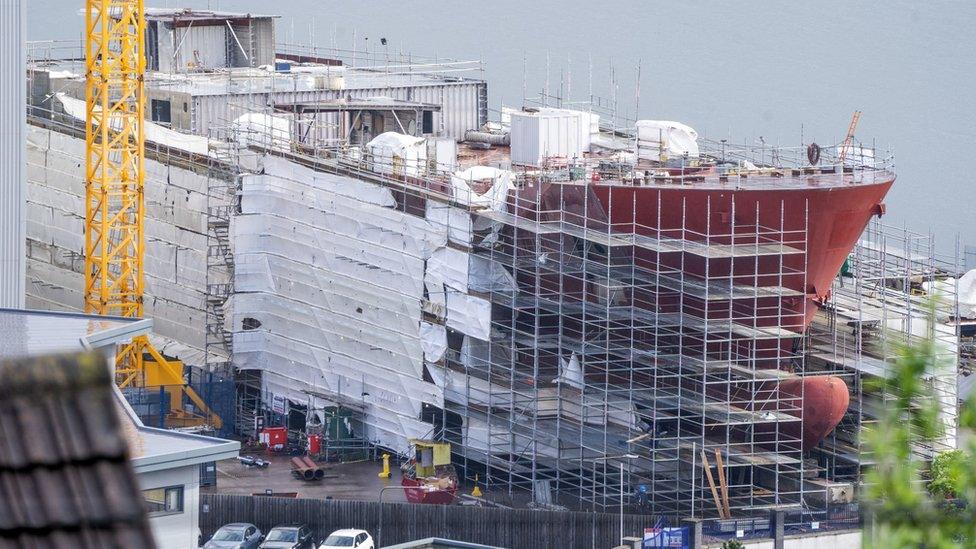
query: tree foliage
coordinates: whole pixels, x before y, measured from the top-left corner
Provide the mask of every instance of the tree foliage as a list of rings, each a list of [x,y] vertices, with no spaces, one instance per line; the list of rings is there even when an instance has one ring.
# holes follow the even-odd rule
[[[866,476],[863,498],[869,517],[869,525],[864,534],[864,546],[880,548],[941,548],[976,547],[976,507],[964,503],[976,501],[976,437],[972,436],[976,423],[976,403],[969,401],[960,409],[961,448],[936,457],[931,467],[923,449],[946,433],[939,401],[928,380],[946,364],[940,362],[938,349],[933,341],[925,342],[902,348],[889,378],[870,385],[876,395],[885,395],[883,410],[877,423],[865,429],[863,434],[868,458],[875,462]]]

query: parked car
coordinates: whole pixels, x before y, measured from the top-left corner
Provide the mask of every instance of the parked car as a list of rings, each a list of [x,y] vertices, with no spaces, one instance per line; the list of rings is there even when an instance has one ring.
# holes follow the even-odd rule
[[[215,532],[208,542],[204,544],[203,549],[257,549],[262,539],[262,533],[255,525],[247,523],[232,523],[223,526]]]
[[[261,549],[315,549],[315,542],[312,530],[307,525],[288,525],[286,526],[277,526],[270,530],[260,546]]]
[[[319,549],[353,548],[358,549],[374,549],[374,542],[369,533],[363,530],[351,529],[339,529],[330,534],[319,547]]]

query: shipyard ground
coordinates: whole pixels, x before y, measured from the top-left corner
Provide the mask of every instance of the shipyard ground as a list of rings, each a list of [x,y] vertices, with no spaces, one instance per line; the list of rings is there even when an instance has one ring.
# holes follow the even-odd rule
[[[391,477],[387,479],[378,478],[378,474],[382,468],[380,461],[367,460],[341,463],[327,463],[326,478],[320,481],[305,482],[294,478],[291,473],[290,456],[253,454],[272,463],[267,469],[244,467],[236,459],[217,461],[217,486],[201,487],[203,493],[235,494],[240,495],[266,494],[269,489],[272,495],[289,495],[296,492],[301,498],[329,498],[341,500],[378,501],[381,489],[387,486],[400,486],[400,474],[397,462],[391,462]],[[524,507],[531,501],[531,493],[518,491],[510,496],[506,490],[490,490],[482,486],[483,499],[505,506]],[[390,489],[383,492],[382,501],[387,502],[407,502],[401,490]],[[474,485],[463,483],[459,494],[471,494]],[[476,500],[459,496],[459,502],[475,504]]]
[[[263,469],[243,466],[236,460],[217,461],[217,487],[202,488],[206,492],[232,494],[264,494],[269,490],[276,494],[298,493],[299,497],[375,501],[379,499],[380,489],[386,486],[400,486],[400,471],[391,463],[391,479],[380,479],[377,474],[381,471],[381,463],[377,461],[360,461],[345,463],[331,463],[327,465],[326,478],[320,481],[305,482],[294,478],[291,473],[290,456],[261,455],[256,457],[270,461],[270,467]],[[383,501],[406,501],[400,490],[386,490],[383,494]]]

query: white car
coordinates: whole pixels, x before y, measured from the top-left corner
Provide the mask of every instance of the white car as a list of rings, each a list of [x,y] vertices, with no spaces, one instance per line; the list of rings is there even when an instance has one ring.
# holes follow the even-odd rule
[[[374,541],[370,534],[364,530],[350,529],[341,529],[335,531],[327,537],[319,547],[319,549],[337,549],[341,548],[346,549],[350,548],[361,549],[374,549]]]

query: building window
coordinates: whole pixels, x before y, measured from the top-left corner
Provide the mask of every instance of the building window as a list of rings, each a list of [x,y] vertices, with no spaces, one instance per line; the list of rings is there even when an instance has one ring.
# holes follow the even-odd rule
[[[175,486],[171,487],[156,488],[142,491],[146,504],[147,512],[152,516],[181,513],[184,509],[184,490],[183,486]]]
[[[151,120],[154,122],[166,125],[171,125],[171,101],[163,100],[151,99]]]
[[[422,116],[422,134],[431,134],[434,132],[433,117],[433,111],[423,111]]]

